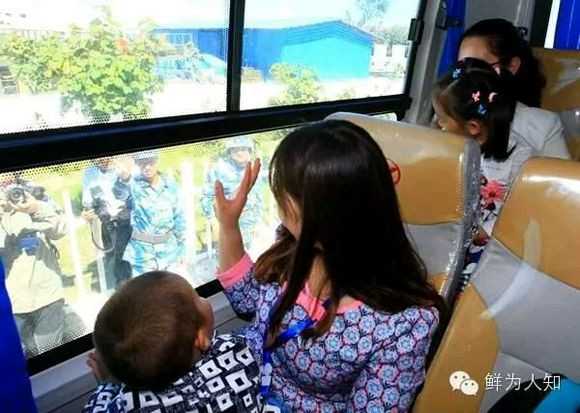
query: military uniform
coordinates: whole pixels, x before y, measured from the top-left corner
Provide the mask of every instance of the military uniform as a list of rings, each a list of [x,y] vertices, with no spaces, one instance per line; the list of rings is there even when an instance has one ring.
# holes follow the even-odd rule
[[[183,262],[185,258],[185,239],[186,223],[179,188],[175,180],[164,174],[160,174],[158,184],[153,187],[143,176],[138,175],[128,180],[118,179],[115,185],[114,191],[117,198],[126,201],[131,212],[131,224],[133,231],[123,257],[132,265],[132,275],[136,276],[148,271],[159,270],[170,270]]]
[[[226,146],[227,154],[218,159],[216,163],[211,167],[206,176],[201,203],[203,214],[209,220],[213,219],[215,215],[214,210],[215,194],[214,190],[217,179],[223,184],[224,192],[227,199],[233,197],[243,178],[246,165],[240,165],[231,158],[230,150],[237,148],[247,148],[253,152],[253,146],[251,142],[248,138],[236,138],[230,140]],[[258,183],[248,196],[247,202],[241,215],[239,222],[241,232],[246,250],[249,250],[255,235],[255,231],[261,217],[263,202]]]

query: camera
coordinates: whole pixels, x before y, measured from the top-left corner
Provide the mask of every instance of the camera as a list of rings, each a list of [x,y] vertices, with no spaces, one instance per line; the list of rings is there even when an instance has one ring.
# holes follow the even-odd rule
[[[11,187],[7,190],[7,197],[10,202],[14,204],[22,203],[27,201],[29,195],[38,200],[45,200],[45,188],[40,186],[35,186],[24,182],[20,182],[15,185]]]
[[[92,208],[99,219],[104,226],[108,230],[112,230],[116,225],[116,216],[114,216],[110,213],[109,204],[105,198],[105,195],[103,191],[100,186],[95,186],[90,189],[93,201],[92,204]]]

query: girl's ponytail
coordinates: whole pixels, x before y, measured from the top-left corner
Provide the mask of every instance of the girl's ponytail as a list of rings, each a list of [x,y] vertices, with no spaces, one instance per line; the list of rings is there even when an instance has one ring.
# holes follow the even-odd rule
[[[487,128],[487,139],[480,147],[485,158],[491,158],[501,161],[508,158],[514,148],[508,149],[511,126],[515,112],[516,102],[511,85],[513,81],[513,76],[509,71],[502,69],[495,69],[485,62],[477,59],[468,58],[463,61],[458,62],[452,70],[437,83],[434,93],[434,97],[441,105],[446,113],[457,121],[463,124],[471,120],[477,120]]]
[[[481,145],[481,151],[485,158],[492,158],[501,161],[506,160],[511,154],[514,148],[508,149],[510,131],[515,109],[515,104],[514,99],[504,93],[491,92],[491,98],[486,105],[487,107],[487,112],[484,119],[488,132],[488,139]]]

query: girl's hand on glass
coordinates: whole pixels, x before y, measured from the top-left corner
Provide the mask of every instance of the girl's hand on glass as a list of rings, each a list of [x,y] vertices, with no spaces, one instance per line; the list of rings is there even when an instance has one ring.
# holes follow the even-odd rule
[[[218,221],[223,228],[234,228],[238,226],[238,221],[246,203],[248,195],[253,187],[258,177],[261,166],[260,160],[256,159],[253,163],[248,163],[245,170],[242,180],[233,198],[229,199],[225,197],[223,185],[218,179],[215,184],[215,214]]]

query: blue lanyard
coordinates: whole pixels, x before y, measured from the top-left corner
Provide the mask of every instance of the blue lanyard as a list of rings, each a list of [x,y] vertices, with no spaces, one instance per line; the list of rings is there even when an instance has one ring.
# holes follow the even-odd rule
[[[271,345],[267,346],[267,338],[273,310],[277,308],[278,304],[278,300],[270,312],[268,322],[265,327],[265,330],[263,336],[263,369],[260,390],[261,395],[271,404],[277,405],[279,407],[279,401],[274,400],[270,391],[273,367],[272,364],[272,354],[275,349],[283,345],[293,338],[300,336],[302,332],[314,325],[317,320],[315,320],[308,316],[304,319],[293,324],[279,334]],[[330,303],[330,300],[328,298],[323,305],[326,311]]]

